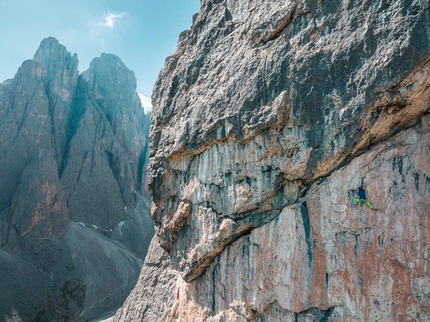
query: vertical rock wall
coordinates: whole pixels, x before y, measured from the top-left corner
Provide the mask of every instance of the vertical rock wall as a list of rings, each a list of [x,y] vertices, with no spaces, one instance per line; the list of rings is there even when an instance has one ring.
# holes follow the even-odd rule
[[[428,268],[430,229],[430,203],[427,195],[430,190],[428,179],[429,170],[430,116],[425,116],[418,126],[376,146],[324,180],[314,184],[304,198],[298,203],[285,207],[273,221],[254,230],[229,246],[214,261],[200,278],[188,283],[179,278],[177,302],[173,315],[180,321],[191,321],[197,318],[219,321],[296,321],[305,321],[309,318],[339,321],[426,321],[430,306],[428,295],[430,278]],[[373,211],[363,204],[354,207],[351,201],[354,196],[354,187],[360,185],[361,177],[365,177],[368,196],[377,210]]]
[[[169,56],[154,88],[153,101],[154,108],[150,136],[149,186],[153,197],[152,213],[160,245],[170,254],[169,277],[173,268],[178,272],[176,291],[166,288],[174,305],[159,311],[158,320],[247,321],[304,321],[309,319],[339,321],[389,320],[393,321],[424,320],[429,318],[428,223],[429,134],[430,82],[430,13],[428,1],[291,1],[204,0],[191,28],[181,34],[175,52]],[[152,286],[139,284],[116,319],[127,322],[127,310],[143,302],[150,307],[153,300],[139,294],[154,294]],[[364,205],[351,206],[363,177],[369,198],[377,209],[372,211]],[[146,274],[155,263],[147,263],[141,274]],[[141,313],[138,320],[149,321],[148,317]],[[157,266],[165,265],[168,259],[160,259]]]

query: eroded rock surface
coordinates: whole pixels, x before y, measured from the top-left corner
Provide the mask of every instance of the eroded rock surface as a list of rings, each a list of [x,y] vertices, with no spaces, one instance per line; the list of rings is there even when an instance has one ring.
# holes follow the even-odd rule
[[[176,286],[177,271],[171,267],[170,257],[168,253],[160,247],[158,239],[154,237],[148,250],[148,255],[145,259],[145,262],[136,287],[131,293],[123,307],[117,313],[115,318],[120,321],[155,321],[164,320],[169,317],[171,309],[175,302],[175,298],[174,294]],[[142,287],[145,285],[149,287]]]
[[[284,206],[296,201],[311,182],[327,175],[367,147],[416,122],[428,110],[429,38],[422,30],[428,30],[428,3],[422,1],[409,5],[397,0],[385,7],[378,3],[360,1],[353,5],[346,1],[336,6],[309,1],[299,2],[290,1],[265,3],[243,1],[219,2],[204,1],[191,29],[182,34],[176,51],[168,60],[155,87],[151,143],[150,184],[155,204],[153,215],[164,247],[176,255],[171,260],[189,282],[198,277],[209,263],[233,240],[276,217]],[[180,232],[169,228],[183,202],[191,204],[192,214]],[[276,29],[282,27],[275,37],[264,36],[268,29]]]
[[[262,320],[266,321],[305,320],[306,316],[325,317],[332,321],[415,321],[427,319],[430,306],[428,298],[430,278],[428,268],[430,233],[430,202],[427,195],[430,191],[429,172],[430,117],[426,116],[418,126],[376,146],[324,180],[312,185],[310,191],[298,203],[285,207],[273,221],[254,230],[225,249],[200,278],[188,284],[179,277],[176,318],[182,321],[200,320],[229,321]],[[362,176],[366,178],[366,186],[369,199],[378,210],[373,212],[363,204],[354,206],[352,202],[356,187],[360,185]]]
[[[136,81],[133,73],[114,55],[104,54],[93,60],[88,70],[79,75],[77,55],[71,55],[54,37],[43,40],[33,59],[24,62],[13,79],[0,85],[0,245],[5,255],[1,255],[1,261],[8,257],[11,272],[0,277],[3,295],[0,313],[0,320],[17,321],[90,319],[121,305],[136,281],[153,233],[153,224],[149,215],[150,201],[145,185],[148,142],[149,116],[145,115],[136,91]],[[16,277],[11,281],[2,281],[12,274]],[[21,291],[19,302],[14,293]]]
[[[191,28],[180,35],[176,50],[167,60],[154,89],[150,144],[149,186],[153,197],[152,213],[160,244],[170,255],[171,266],[179,273],[174,306],[161,311],[158,320],[247,321],[288,321],[314,319],[341,321],[391,320],[396,321],[428,319],[428,198],[428,116],[430,105],[430,13],[428,1],[292,1],[204,0]],[[377,211],[351,206],[362,177]],[[140,294],[150,293],[147,285],[138,285]]]

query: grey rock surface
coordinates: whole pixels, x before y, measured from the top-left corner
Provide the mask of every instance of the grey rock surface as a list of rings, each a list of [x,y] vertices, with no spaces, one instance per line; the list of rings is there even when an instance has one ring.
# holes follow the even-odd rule
[[[285,207],[277,217],[269,223],[253,230],[230,245],[215,259],[200,278],[188,283],[178,277],[177,288],[170,294],[176,294],[176,304],[172,306],[174,321],[192,321],[198,319],[210,321],[325,321],[427,321],[429,312],[428,289],[429,275],[428,268],[429,214],[430,204],[428,196],[430,185],[426,182],[429,172],[428,160],[430,156],[430,116],[426,114],[418,125],[376,145],[366,153],[361,155],[323,180],[312,184],[308,193],[297,203]],[[363,204],[354,206],[352,200],[355,193],[353,187],[359,186],[364,175],[367,193],[377,211],[373,211]]]
[[[360,1],[351,4],[347,1],[332,5],[308,1],[293,1],[264,3],[245,1],[204,1],[191,29],[181,34],[176,52],[168,58],[155,87],[153,119],[151,127],[151,151],[149,183],[155,205],[153,216],[164,247],[176,254],[172,260],[188,281],[198,277],[207,265],[229,243],[242,234],[273,219],[283,207],[297,200],[309,183],[326,176],[369,146],[388,137],[397,131],[417,123],[418,118],[429,110],[426,91],[430,42],[428,32],[429,4],[425,1],[417,1],[411,4],[396,0],[385,6],[378,2]],[[209,241],[204,238],[220,230],[223,219],[233,220],[236,226],[222,239]],[[190,222],[172,230],[177,216],[182,217],[182,203],[189,203],[192,209]]]
[[[170,317],[174,320],[243,321],[253,320],[286,321],[313,319],[364,321],[374,318],[398,321],[428,318],[428,302],[409,301],[408,297],[427,295],[428,271],[420,268],[428,259],[426,246],[429,236],[428,228],[420,231],[416,249],[402,259],[377,253],[376,226],[369,222],[370,234],[355,227],[362,213],[344,208],[333,210],[324,206],[324,196],[311,207],[312,191],[320,181],[329,180],[337,190],[326,191],[329,201],[342,197],[343,206],[354,198],[354,192],[360,182],[354,171],[366,178],[374,195],[386,198],[386,203],[378,203],[377,215],[383,218],[381,225],[400,244],[408,244],[411,232],[402,232],[396,222],[401,215],[411,219],[411,224],[428,217],[428,191],[424,182],[429,175],[429,168],[418,161],[428,159],[428,137],[426,132],[419,133],[430,108],[430,13],[428,1],[296,1],[203,0],[199,14],[194,15],[192,27],[181,34],[175,52],[168,57],[154,88],[152,121],[150,132],[150,159],[148,183],[153,198],[152,213],[161,247],[170,254],[171,267],[178,271],[177,298]],[[280,230],[275,249],[287,250],[289,246],[299,250],[292,254],[282,252],[265,261],[263,249],[273,229],[287,210],[288,228],[294,221],[300,231],[291,241],[280,238],[285,231]],[[359,158],[372,162],[372,150],[413,126],[415,134],[394,143],[393,152],[399,157],[378,159],[380,170],[375,164],[370,175],[351,165]],[[352,256],[351,249],[342,253],[343,247],[355,249],[357,254],[373,253],[356,267],[346,263],[348,269],[360,269],[364,276],[342,271],[333,262],[334,253]],[[364,278],[373,279],[373,265],[390,268],[380,273],[389,279],[401,279],[402,286],[381,282],[381,288],[362,291]],[[330,225],[321,232],[321,221],[338,216],[346,220],[343,228],[354,236],[347,236],[343,245],[336,239],[336,224]],[[256,261],[262,265],[254,273],[269,272],[256,284],[255,276],[245,270]],[[403,207],[401,211],[388,205],[395,197],[392,189],[399,189]],[[416,167],[417,189],[413,189],[412,174],[406,171],[406,164]],[[286,281],[280,277],[288,269],[297,270],[297,278]],[[386,294],[392,294],[396,304],[388,308],[381,303]],[[244,240],[259,232],[265,236],[255,245]],[[271,287],[276,291],[263,296],[265,303],[260,306],[258,294]],[[400,177],[389,180],[390,168],[400,169]],[[335,289],[330,288],[331,273],[339,274]],[[320,242],[335,245],[333,250],[320,246]],[[336,171],[343,171],[343,181],[335,176]],[[419,152],[410,149],[425,142]],[[412,153],[417,156],[412,163],[407,157]],[[139,285],[141,294],[145,293],[145,285]],[[426,257],[423,263],[413,256]],[[163,310],[158,319],[166,319]],[[280,256],[291,256],[282,262]],[[400,187],[398,180],[408,183]],[[255,246],[254,253],[246,255]],[[390,273],[400,271],[398,276]]]
[[[169,254],[161,248],[156,236],[154,237],[148,250],[148,254],[141,272],[138,283],[127,299],[122,308],[116,313],[114,321],[119,321],[123,322],[130,321],[163,321],[168,319],[171,315],[171,307],[175,304],[176,296],[174,293],[176,286],[177,272],[171,265]]]
[[[48,283],[48,278],[35,266],[28,262],[1,249],[0,250],[0,287],[2,291],[0,294],[0,312],[2,312],[1,321],[30,321],[37,318],[34,313],[35,309],[41,312],[49,306],[49,293],[46,287]],[[23,294],[27,295],[24,298]]]
[[[11,257],[10,267],[16,262],[17,269],[22,266],[29,272],[33,267],[48,281],[40,292],[40,301],[30,309],[9,300],[0,310],[0,321],[14,311],[13,321],[28,321],[33,319],[56,320],[91,319],[121,305],[136,281],[153,233],[153,225],[149,213],[150,203],[148,193],[145,187],[148,144],[149,115],[145,114],[137,94],[134,74],[115,55],[105,54],[93,60],[88,70],[79,75],[77,55],[72,55],[54,37],[43,40],[33,59],[24,62],[13,79],[1,84],[0,92],[0,247]],[[30,277],[20,278],[15,287],[23,289],[22,300],[33,297],[35,287],[29,287],[27,292],[23,286]]]
[[[3,222],[5,226],[1,236],[2,248],[7,251],[19,256],[45,271],[51,271],[60,251],[53,245],[67,231],[70,220],[64,192],[58,180],[56,164],[52,154],[45,150],[41,150],[38,158],[33,160],[23,171],[19,186],[12,201],[8,215]]]
[[[99,58],[93,60],[89,69],[80,76],[79,93],[77,99],[80,110],[75,112],[75,126],[73,138],[70,140],[68,157],[65,161],[61,181],[69,196],[68,205],[73,214],[71,218],[77,221],[88,221],[104,229],[113,229],[116,224],[126,217],[127,211],[124,207],[135,208],[140,199],[137,193],[143,189],[143,170],[145,166],[147,150],[147,139],[144,135],[148,129],[148,120],[145,116],[136,92],[136,83],[133,72],[127,69],[117,56],[104,54]]]
[[[78,315],[86,320],[97,317],[106,312],[121,305],[136,283],[136,271],[139,272],[143,261],[120,243],[116,243],[92,230],[79,224],[72,223],[62,240],[66,245],[72,261],[73,269],[65,276],[59,276],[58,285],[65,285],[66,289],[62,289],[60,295],[64,297],[63,301],[67,302],[68,316]],[[64,264],[61,268],[63,272],[69,268]],[[73,296],[63,295],[70,290]]]

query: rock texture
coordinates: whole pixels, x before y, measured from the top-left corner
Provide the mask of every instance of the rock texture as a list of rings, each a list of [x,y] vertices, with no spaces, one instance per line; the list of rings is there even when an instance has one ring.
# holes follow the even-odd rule
[[[304,320],[311,317],[317,320],[345,321],[415,321],[428,319],[430,304],[428,299],[430,278],[428,268],[430,229],[430,203],[427,197],[430,186],[427,181],[429,170],[430,116],[425,116],[420,125],[376,146],[324,180],[313,185],[301,202],[285,207],[273,221],[254,230],[226,248],[208,268],[202,277],[188,284],[179,278],[177,304],[172,315],[180,321],[191,321],[199,317],[203,320],[209,317],[216,321],[240,321],[253,320],[273,321]],[[378,212],[371,211],[364,205],[354,207],[351,202],[354,192],[351,188],[359,185],[363,175],[368,180],[367,191]]]
[[[158,239],[155,236],[149,248],[148,253],[137,284],[138,286],[133,290],[124,306],[116,314],[117,319],[123,321],[154,321],[166,319],[169,315],[170,309],[175,303],[175,298],[172,296],[175,290],[176,284],[177,271],[171,267],[171,261],[168,253],[160,247]],[[150,287],[141,287],[145,285]]]
[[[158,320],[199,321],[364,321],[375,320],[408,321],[429,319],[429,272],[428,268],[429,236],[429,168],[430,48],[430,13],[428,1],[291,1],[204,0],[191,28],[180,35],[176,50],[167,60],[154,89],[150,144],[149,186],[153,197],[152,214],[160,244],[170,255],[170,267],[179,272],[176,289],[168,298],[176,304],[159,311]],[[124,311],[144,300],[150,307],[154,300],[135,294],[154,294],[148,281],[129,297],[117,320],[128,321]],[[363,177],[369,197],[378,210],[373,212],[362,205],[352,208],[352,202]],[[153,321],[141,313],[140,320]],[[160,259],[158,265],[166,264],[168,259]]]
[[[62,321],[93,318],[107,310],[120,306],[136,281],[153,233],[153,225],[149,213],[150,201],[145,187],[148,144],[149,116],[144,114],[137,94],[134,74],[114,55],[104,54],[93,60],[88,70],[79,75],[77,55],[71,55],[54,37],[43,40],[33,59],[24,62],[13,79],[0,85],[0,232],[1,260],[7,260],[11,269],[1,277],[3,299],[0,309],[0,320],[23,321],[52,319]],[[14,296],[8,296],[19,290],[20,301]],[[15,276],[12,280],[5,280],[11,273]]]

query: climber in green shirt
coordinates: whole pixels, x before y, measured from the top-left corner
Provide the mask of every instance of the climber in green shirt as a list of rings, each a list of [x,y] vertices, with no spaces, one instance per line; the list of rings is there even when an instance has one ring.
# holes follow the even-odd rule
[[[354,206],[362,202],[366,204],[370,209],[374,209],[373,205],[367,200],[365,190],[361,185],[358,189],[358,198],[354,199]]]

